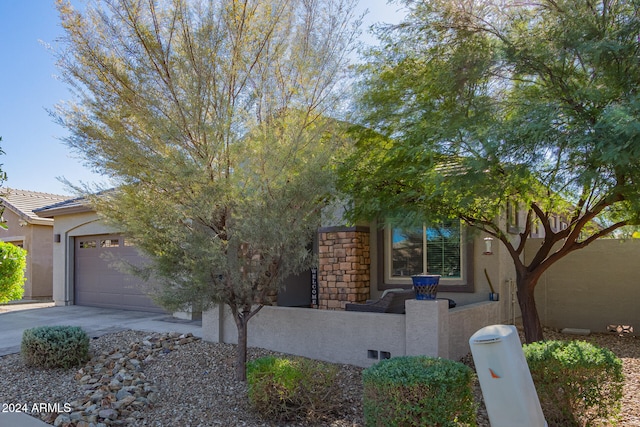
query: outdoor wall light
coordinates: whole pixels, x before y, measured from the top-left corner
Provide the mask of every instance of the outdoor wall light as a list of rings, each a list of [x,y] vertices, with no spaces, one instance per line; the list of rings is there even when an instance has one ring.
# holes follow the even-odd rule
[[[60,243],[61,241],[61,235],[59,234],[54,234],[54,242],[56,243]]]
[[[485,251],[482,253],[485,255],[491,255],[493,254],[492,250],[492,246],[493,238],[489,237],[485,237],[484,239],[485,247]]]

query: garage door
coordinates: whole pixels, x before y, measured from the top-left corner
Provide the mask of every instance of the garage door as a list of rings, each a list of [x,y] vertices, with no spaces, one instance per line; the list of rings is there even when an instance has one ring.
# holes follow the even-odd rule
[[[118,270],[115,265],[120,260],[137,264],[143,263],[143,259],[138,253],[135,247],[130,245],[121,235],[99,235],[75,237],[75,305],[81,305],[144,311],[165,312],[160,307],[156,306],[144,292],[146,283],[138,278]]]

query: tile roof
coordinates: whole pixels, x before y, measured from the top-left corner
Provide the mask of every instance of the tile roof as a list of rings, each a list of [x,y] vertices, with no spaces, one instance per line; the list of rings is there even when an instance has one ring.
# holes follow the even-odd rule
[[[35,214],[42,218],[53,218],[54,216],[68,214],[93,211],[88,205],[85,197],[78,197],[76,198],[68,199],[52,204],[38,208],[34,210]]]
[[[48,218],[43,218],[37,215],[34,211],[42,207],[68,200],[69,196],[15,189],[7,188],[0,189],[1,194],[0,199],[3,205],[31,224],[52,225],[53,220]]]

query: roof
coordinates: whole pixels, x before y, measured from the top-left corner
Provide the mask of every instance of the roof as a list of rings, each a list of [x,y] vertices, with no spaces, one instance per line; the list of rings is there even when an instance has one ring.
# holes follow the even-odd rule
[[[42,218],[52,218],[59,215],[65,215],[92,211],[94,210],[87,205],[86,197],[78,197],[76,198],[63,200],[57,203],[48,205],[34,210],[35,214]]]
[[[4,195],[0,197],[0,200],[5,207],[13,212],[29,224],[44,225],[53,225],[53,218],[44,218],[35,213],[40,208],[67,200],[70,196],[14,189],[6,188],[1,191]]]

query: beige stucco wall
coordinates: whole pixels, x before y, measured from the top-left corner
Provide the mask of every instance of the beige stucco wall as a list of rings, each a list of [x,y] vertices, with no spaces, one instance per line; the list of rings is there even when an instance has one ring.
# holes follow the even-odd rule
[[[31,294],[27,297],[34,298],[49,298],[52,296],[53,270],[53,227],[40,225],[29,225],[25,227],[29,233],[27,240],[28,261],[29,277],[31,284]]]
[[[22,243],[23,247],[27,252],[25,279],[26,277],[24,299],[41,298],[50,298],[52,294],[53,256],[52,252],[53,238],[53,226],[29,224],[21,220],[17,214],[9,209],[5,209],[4,216],[8,230],[0,229],[0,240],[15,243]]]
[[[588,329],[595,332],[606,332],[608,325],[618,325],[633,326],[636,336],[640,330],[640,310],[637,305],[640,300],[640,287],[638,283],[638,262],[640,258],[640,240],[633,239],[627,240],[604,239],[595,242],[584,248],[569,254],[552,266],[541,278],[536,288],[536,305],[543,325],[555,328],[575,328]],[[542,240],[534,239],[525,248],[527,261],[532,258]]]
[[[489,301],[448,309],[447,301],[428,301],[406,300],[406,315],[269,306],[264,306],[248,324],[248,345],[337,363],[345,363],[363,367],[368,367],[378,362],[378,358],[385,353],[391,357],[407,355],[425,355],[456,360],[470,352],[468,339],[482,327],[498,323],[497,304]],[[202,314],[203,339],[213,342],[237,343],[237,329],[228,306],[219,305]]]
[[[74,238],[77,236],[88,235],[111,234],[118,231],[104,224],[96,213],[92,212],[87,212],[75,214],[56,216],[52,234],[60,234],[60,243],[53,243],[53,264],[55,267],[53,270],[53,298],[56,305],[69,305],[73,304],[73,282]]]

